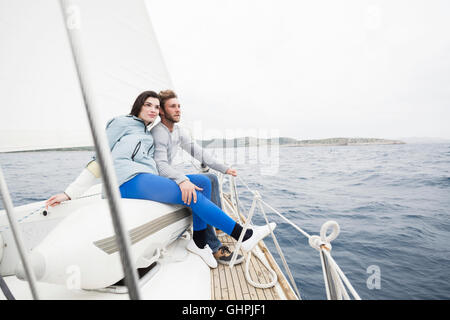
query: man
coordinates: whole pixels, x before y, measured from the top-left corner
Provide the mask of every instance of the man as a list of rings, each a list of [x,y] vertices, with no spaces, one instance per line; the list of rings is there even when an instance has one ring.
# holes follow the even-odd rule
[[[196,192],[204,190],[191,182],[189,178],[182,172],[176,169],[172,166],[172,162],[179,148],[180,147],[202,163],[222,173],[237,176],[236,170],[228,167],[224,164],[219,162],[192,140],[189,134],[177,125],[181,117],[180,103],[176,94],[170,90],[160,91],[159,97],[160,99],[160,114],[161,122],[151,129],[154,140],[155,149],[154,158],[160,175],[174,180],[178,185],[181,191],[183,201],[188,204],[192,201],[196,201]],[[217,263],[211,262],[216,260],[220,263],[229,265],[232,257],[232,253],[227,246],[223,246],[217,237],[213,227],[208,225],[205,236],[207,244],[204,248],[200,248],[196,245],[195,241],[191,241],[188,245],[188,250],[201,256],[204,261],[212,268],[217,267]],[[211,201],[221,208],[220,196],[219,194],[217,176],[213,174],[205,174],[211,180]],[[237,255],[236,264],[243,262],[243,255]],[[214,256],[215,260],[211,259],[210,255]]]

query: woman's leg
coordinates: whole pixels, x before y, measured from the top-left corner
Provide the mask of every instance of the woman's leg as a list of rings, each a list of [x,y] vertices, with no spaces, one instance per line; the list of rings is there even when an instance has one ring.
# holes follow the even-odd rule
[[[190,180],[192,183],[204,190],[200,191],[207,199],[211,200],[212,190],[212,184],[210,180],[206,176],[198,174],[188,174],[190,175],[186,175]]]
[[[186,205],[187,204],[183,203],[180,189],[176,183],[172,180],[167,178],[147,173],[141,173],[120,186],[120,190],[122,197],[127,198],[146,199],[165,203]],[[237,223],[201,193],[197,192],[197,202],[191,201],[191,204],[186,206],[191,208],[193,212],[193,219],[194,231],[206,229],[206,223],[218,228],[231,235]],[[204,180],[208,180],[205,176]]]
[[[123,198],[145,199],[172,204],[177,204],[186,205],[182,200],[181,190],[173,180],[159,176],[147,173],[141,173],[120,186],[120,191]],[[232,219],[208,199],[201,193],[197,193],[197,201],[187,206],[193,210],[193,218],[194,232],[205,233],[207,224],[217,227],[237,240],[242,233],[243,227]],[[251,250],[256,244],[260,240],[266,236],[275,228],[276,224],[272,222],[270,225],[248,228],[243,237],[242,248],[246,251]]]

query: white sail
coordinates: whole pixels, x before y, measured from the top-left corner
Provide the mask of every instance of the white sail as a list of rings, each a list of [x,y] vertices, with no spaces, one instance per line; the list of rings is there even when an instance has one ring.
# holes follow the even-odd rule
[[[146,90],[158,91],[172,87],[148,14],[147,9],[143,0],[76,0],[70,8],[67,21],[63,18],[58,0],[0,0],[0,136],[0,152],[54,148],[62,148],[93,145],[78,81],[64,23],[68,23],[70,27],[79,28],[81,37],[81,47],[89,73],[91,88],[102,123],[115,116],[128,113],[137,95]]]

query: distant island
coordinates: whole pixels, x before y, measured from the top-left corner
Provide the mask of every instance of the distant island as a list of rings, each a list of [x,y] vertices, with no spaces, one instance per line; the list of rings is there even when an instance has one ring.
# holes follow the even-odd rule
[[[394,140],[371,138],[333,138],[321,139],[301,140],[285,137],[264,139],[251,137],[241,137],[243,138],[225,139],[220,139],[200,140],[196,141],[205,148],[221,148],[246,147],[268,145],[277,145],[291,147],[320,146],[340,146],[375,145],[405,144],[405,142],[398,140]]]
[[[264,139],[251,137],[241,137],[243,138],[225,139],[195,140],[204,148],[224,148],[247,147],[252,147],[273,145],[277,145],[287,147],[325,146],[345,146],[376,145],[405,144],[405,142],[398,140],[394,140],[370,138],[333,138],[323,139],[301,140],[285,137]],[[83,146],[79,147],[56,148],[10,151],[5,153],[25,152],[59,151],[93,151],[96,149],[92,146]]]

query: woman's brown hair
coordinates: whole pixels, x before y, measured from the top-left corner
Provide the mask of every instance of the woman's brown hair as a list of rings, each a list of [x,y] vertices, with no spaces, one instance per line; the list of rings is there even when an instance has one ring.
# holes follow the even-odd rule
[[[160,99],[157,93],[153,91],[144,91],[137,97],[134,103],[130,112],[130,116],[131,115],[138,117],[145,102],[149,97]]]

